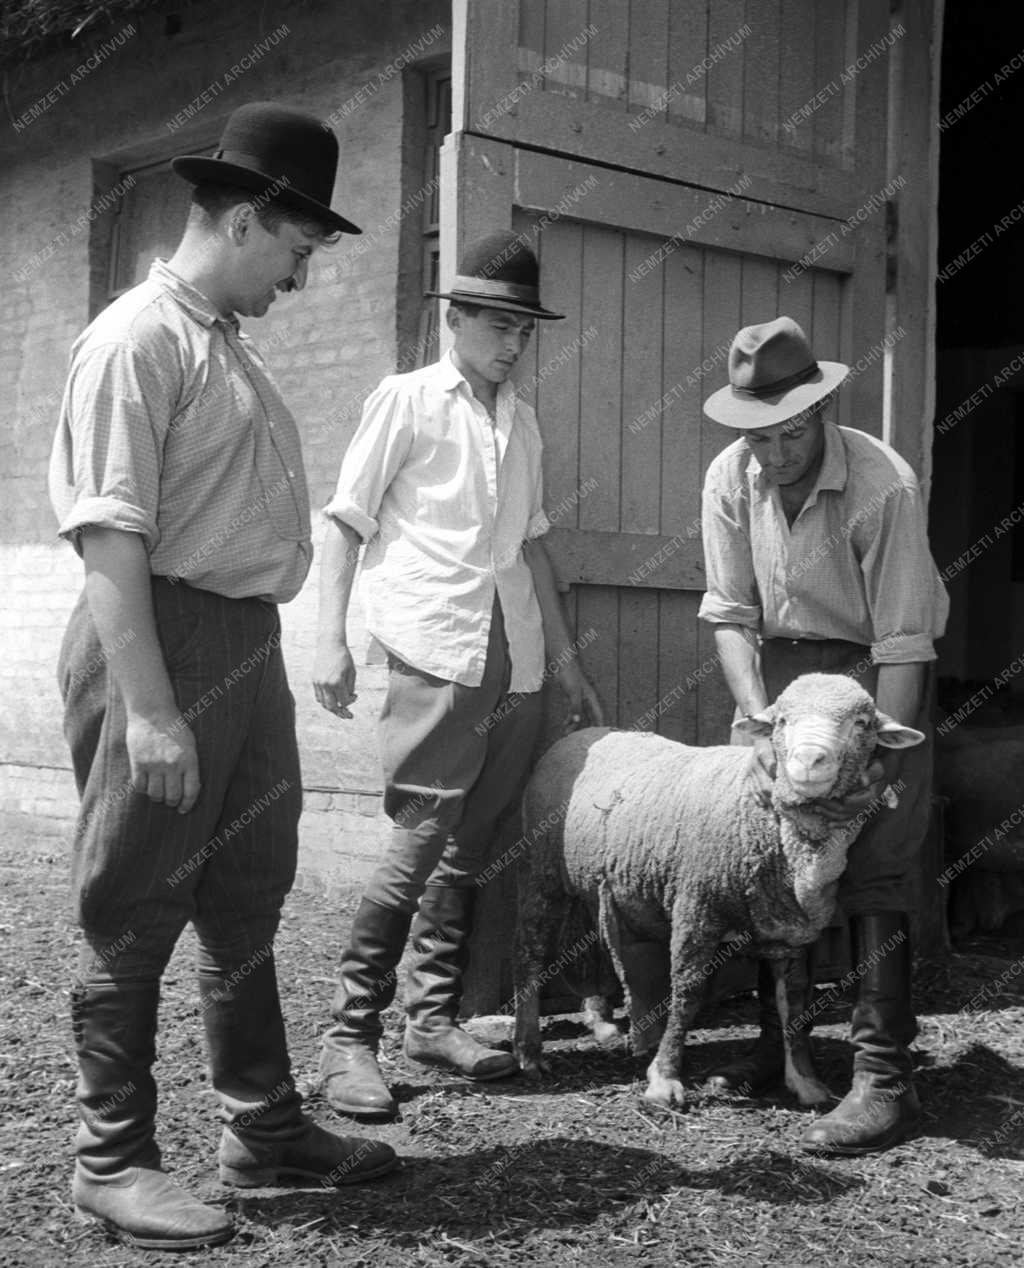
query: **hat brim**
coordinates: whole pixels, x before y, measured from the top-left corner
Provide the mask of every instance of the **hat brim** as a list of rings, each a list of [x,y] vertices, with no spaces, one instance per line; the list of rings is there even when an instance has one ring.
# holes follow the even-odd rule
[[[563,320],[565,315],[548,310],[539,305],[534,306],[524,302],[493,296],[481,296],[480,294],[454,291],[445,293],[429,291],[423,293],[428,297],[444,299],[450,302],[473,305],[477,307],[497,309],[532,316],[540,320]]]
[[[260,194],[280,184],[276,178],[243,166],[206,156],[186,155],[171,159],[172,170],[179,176],[193,184],[209,182],[234,185]],[[309,213],[341,233],[358,235],[363,232],[360,228],[325,205],[289,187],[283,190],[275,190],[274,199],[287,206]]]
[[[757,398],[738,394],[730,384],[709,396],[703,406],[705,414],[714,421],[730,428],[747,430],[768,427],[785,421],[804,411],[831,393],[849,374],[849,367],[841,362],[819,361],[817,373],[805,382],[776,395]]]

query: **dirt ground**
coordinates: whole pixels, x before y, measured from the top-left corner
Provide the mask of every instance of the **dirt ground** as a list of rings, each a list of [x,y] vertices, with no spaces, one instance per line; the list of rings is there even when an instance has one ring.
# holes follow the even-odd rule
[[[401,1058],[399,1016],[391,1017],[383,1063],[401,1102],[401,1121],[367,1130],[337,1119],[315,1093],[308,1107],[322,1124],[386,1138],[403,1157],[403,1170],[374,1184],[337,1191],[281,1189],[235,1194],[216,1180],[217,1125],[207,1084],[192,969],[194,945],[184,938],[165,979],[157,1076],[162,1095],[159,1131],[167,1168],[202,1198],[233,1210],[239,1231],[232,1243],[173,1261],[201,1265],[298,1268],[554,1265],[690,1265],[867,1266],[1022,1265],[1024,1256],[1024,941],[972,942],[947,960],[918,965],[920,1091],[926,1115],[920,1137],[886,1154],[857,1160],[816,1160],[796,1147],[808,1115],[785,1090],[763,1100],[716,1099],[701,1091],[702,1075],[754,1034],[752,999],[733,999],[702,1020],[689,1041],[687,1075],[692,1095],[682,1113],[659,1112],[641,1101],[642,1073],[623,1046],[600,1049],[573,1018],[549,1018],[545,1035],[554,1076],[539,1087],[517,1078],[478,1087],[415,1067]],[[74,1219],[68,1192],[74,1115],[68,993],[75,935],[66,914],[66,862],[59,849],[46,856],[9,839],[0,848],[0,912],[2,1004],[0,1265],[97,1268],[173,1262],[169,1255],[133,1251]],[[358,896],[296,894],[290,899],[277,948],[296,1076],[308,1085],[315,1066],[318,1034],[325,1024],[334,962]],[[847,1087],[850,1055],[840,1008],[816,1032],[825,1076],[835,1092]],[[489,1022],[489,1033],[505,1038],[507,1023]]]

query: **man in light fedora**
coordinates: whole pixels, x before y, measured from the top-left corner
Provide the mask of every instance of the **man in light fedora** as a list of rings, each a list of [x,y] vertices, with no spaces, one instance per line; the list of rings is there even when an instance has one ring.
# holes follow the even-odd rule
[[[397,966],[411,928],[414,960],[406,987],[406,1056],[480,1081],[505,1077],[518,1069],[511,1054],[482,1046],[456,1024],[480,875],[488,862],[497,822],[525,782],[540,719],[540,690],[546,662],[566,693],[570,714],[600,722],[600,706],[576,663],[542,538],[548,526],[542,503],[541,441],[535,416],[508,381],[537,321],[560,318],[540,304],[537,259],[518,234],[497,231],[468,246],[451,289],[443,294],[455,346],[436,365],[385,379],[365,403],[361,423],[344,457],[335,495],[325,510],[331,521],[321,567],[320,633],[314,675],[316,697],[324,708],[345,718],[355,697],[355,671],[346,633],[346,615],[359,549],[366,542],[361,579],[367,627],[387,652],[390,677],[379,730],[387,812],[394,822],[389,846],[359,905],[344,956],[320,1067],[329,1104],[350,1116],[391,1117],[397,1106],[376,1064],[382,1012],[395,997]]]
[[[943,633],[949,602],[928,549],[924,508],[914,472],[893,449],[865,433],[828,420],[835,393],[850,371],[841,363],[816,360],[802,329],[787,316],[739,330],[729,352],[729,385],[711,395],[703,406],[708,417],[740,434],[712,463],[705,479],[702,512],[708,586],[699,615],[714,626],[717,651],[739,714],[758,714],[801,672],[851,673],[871,693],[882,711],[930,736],[923,746],[885,751],[872,770],[875,783],[841,803],[821,802],[823,812],[840,821],[865,813],[866,823],[850,851],[838,898],[851,928],[851,963],[858,976],[852,1034],[855,1049],[853,1088],[837,1108],[811,1125],[800,1143],[811,1152],[855,1154],[886,1149],[902,1140],[919,1115],[908,1046],[917,1033],[910,995],[911,957],[907,911],[911,900],[911,865],[928,825],[931,767],[929,700],[935,638]],[[712,1077],[718,1087],[756,1091],[782,1075],[781,1033],[769,981],[761,966],[761,1035],[750,1054]],[[773,772],[770,742],[761,740],[752,764],[763,796]],[[899,788],[898,806],[890,807],[878,799],[885,786]]]
[[[124,1240],[143,1248],[186,1249],[225,1242],[234,1230],[228,1214],[191,1196],[163,1172],[154,1133],[156,1089],[153,1077],[160,978],[183,927],[191,920],[199,940],[199,992],[213,1088],[224,1124],[218,1153],[221,1181],[251,1188],[295,1178],[333,1186],[391,1171],[398,1159],[387,1145],[333,1135],[306,1119],[292,1079],[274,967],[273,941],[296,863],[301,787],[293,708],[281,654],[277,606],[299,591],[312,561],[308,499],[297,427],[236,316],[262,316],[281,294],[303,289],[309,258],[321,244],[360,230],[330,207],[338,159],[338,143],[328,126],[302,111],[273,103],[252,103],[231,115],[215,155],[174,159],[174,171],[194,185],[185,234],[170,261],[155,261],[147,279],[111,304],[76,340],[51,462],[50,487],[61,534],[85,561],[85,588],[65,635],[59,670],[68,736],[81,802],[73,853],[72,890],[83,937],[72,1006],[80,1120],[72,1201],[81,1215],[102,1220]]]

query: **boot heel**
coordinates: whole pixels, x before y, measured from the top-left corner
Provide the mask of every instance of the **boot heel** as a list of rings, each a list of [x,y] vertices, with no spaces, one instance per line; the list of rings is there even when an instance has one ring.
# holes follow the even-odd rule
[[[222,1183],[237,1188],[251,1188],[274,1187],[278,1184],[279,1170],[273,1167],[250,1169],[241,1169],[227,1165],[221,1164],[219,1168],[219,1177]]]

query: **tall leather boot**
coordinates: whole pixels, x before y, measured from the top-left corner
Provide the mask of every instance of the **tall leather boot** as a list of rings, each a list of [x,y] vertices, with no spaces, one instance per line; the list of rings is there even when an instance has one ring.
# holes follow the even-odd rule
[[[406,986],[406,1010],[408,1015],[404,1045],[405,1056],[420,1063],[445,1068],[475,1080],[490,1080],[510,1076],[519,1069],[514,1055],[481,1045],[456,1024],[463,987],[463,976],[467,965],[477,889],[430,885],[425,888],[411,932],[415,959]]]
[[[364,897],[355,916],[348,946],[342,960],[339,981],[332,1005],[335,1024],[324,1033],[320,1065],[321,1082],[327,1101],[336,1112],[363,1118],[392,1118],[398,1108],[380,1073],[376,1057],[383,1028],[380,1015],[393,1001],[397,984],[397,971],[412,920],[412,914],[384,907]]]
[[[332,1187],[372,1179],[393,1170],[399,1162],[390,1146],[357,1137],[340,1137],[319,1127],[302,1113],[302,1102],[292,1079],[278,992],[272,947],[268,945],[230,967],[213,963],[208,951],[201,952],[199,979],[201,1003],[210,1059],[211,1079],[225,1124],[219,1148],[219,1169],[222,1182],[237,1187],[263,1187],[298,1177]]]
[[[738,1058],[712,1071],[708,1078],[708,1086],[716,1092],[732,1092],[753,1097],[782,1080],[785,1072],[785,1050],[775,982],[769,961],[759,958],[757,988],[760,1033],[750,1048]],[[786,992],[790,1003],[791,1020],[789,1024],[808,1037],[813,1025],[813,1017],[810,1010],[813,996],[812,950],[806,947],[789,961],[785,979]]]
[[[903,912],[886,912],[850,917],[852,955],[855,971],[861,974],[852,1021],[852,1038],[855,1048],[852,1088],[838,1107],[808,1128],[800,1142],[803,1149],[816,1153],[859,1154],[882,1151],[902,1141],[919,1119],[920,1107],[912,1079],[913,1059],[908,1047],[918,1031],[911,1004],[911,952],[908,917]]]
[[[143,1249],[185,1250],[223,1243],[233,1236],[233,1222],[225,1212],[197,1201],[161,1170],[161,1158],[154,1136],[156,1088],[151,1072],[155,1054],[159,984],[155,979],[76,986],[72,994],[72,1023],[79,1068],[77,1094],[80,1122],[76,1143],[77,1159],[72,1188],[74,1206],[79,1217],[101,1221],[123,1241]]]

